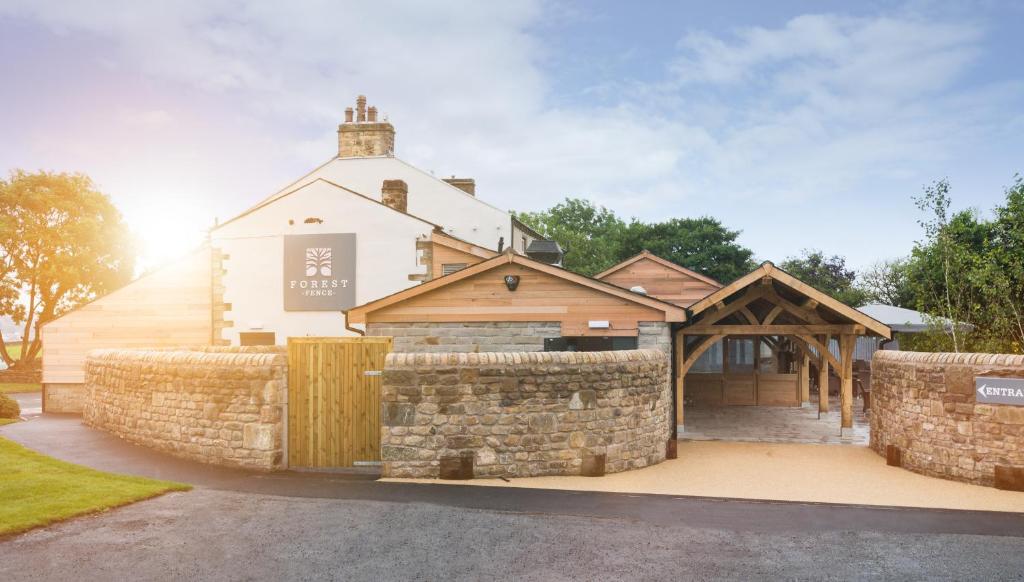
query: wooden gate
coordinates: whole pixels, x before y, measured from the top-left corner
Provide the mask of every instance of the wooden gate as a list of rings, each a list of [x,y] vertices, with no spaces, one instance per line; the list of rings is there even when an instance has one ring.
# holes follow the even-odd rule
[[[289,386],[288,417],[288,466],[312,468],[350,467],[358,464],[378,462],[380,458],[380,388],[386,355],[391,350],[392,337],[303,337],[288,339]]]

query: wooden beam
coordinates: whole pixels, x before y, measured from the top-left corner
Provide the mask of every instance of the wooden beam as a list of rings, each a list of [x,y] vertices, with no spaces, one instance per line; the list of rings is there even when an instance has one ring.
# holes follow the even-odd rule
[[[750,324],[755,325],[759,323],[755,315],[751,312],[747,306],[743,306],[739,311],[746,319]]]
[[[831,353],[828,349],[828,336],[826,333],[824,344],[818,341],[814,336],[808,335],[800,335],[798,336],[816,349],[822,357],[838,371],[840,367],[840,362]]]
[[[683,328],[683,333],[687,335],[791,335],[844,334],[854,334],[855,326],[847,324],[788,324],[754,325],[731,324],[715,325],[698,324],[694,326]]]
[[[787,300],[773,291],[764,298],[770,301],[781,307],[795,316],[808,323],[821,324],[827,323],[816,311],[799,306]]]
[[[802,305],[803,308],[810,310],[816,309],[820,302],[812,298],[808,298]]]
[[[773,323],[779,314],[784,310],[783,306],[779,305],[775,305],[772,309],[766,316],[764,320],[760,323],[764,325],[769,325]]]
[[[819,367],[819,413],[827,413],[829,410],[828,373],[829,359],[823,356],[828,353],[827,348],[822,355],[821,365]],[[830,335],[825,335],[822,342],[817,344],[827,346],[830,342]],[[823,348],[819,347],[819,351]]]
[[[743,296],[733,302],[714,312],[707,315],[705,319],[699,324],[704,325],[709,325],[717,322],[739,311],[755,300],[761,298],[764,294],[763,290],[756,288],[750,288]]]
[[[810,384],[810,378],[809,374],[810,364],[810,358],[808,353],[804,351],[801,365],[800,376],[801,400],[803,404],[809,402]]]
[[[852,366],[855,341],[855,336],[850,334],[845,334],[840,336],[840,351],[842,368],[840,376],[841,380],[841,427],[844,429],[852,429],[853,425],[853,371]]]

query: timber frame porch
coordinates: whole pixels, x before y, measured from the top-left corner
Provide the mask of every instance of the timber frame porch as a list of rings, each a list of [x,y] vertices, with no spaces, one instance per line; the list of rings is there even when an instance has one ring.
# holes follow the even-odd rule
[[[717,404],[791,405],[791,397],[796,398],[796,405],[809,400],[811,365],[817,370],[819,386],[828,386],[828,371],[830,365],[840,380],[840,420],[842,429],[853,428],[853,353],[856,336],[873,335],[891,339],[892,333],[887,326],[817,290],[766,261],[752,272],[689,306],[687,321],[675,330],[675,408],[677,436],[685,430],[684,405],[689,384],[692,392],[715,393],[700,383],[711,381],[713,374],[696,374],[691,371],[702,355],[717,344],[722,354],[722,368],[720,373],[721,401]],[[729,346],[732,341],[743,341],[752,346],[753,367],[747,381],[730,368]],[[760,373],[762,344],[776,359],[774,373]],[[818,400],[819,412],[829,412],[827,387]],[[833,339],[838,342],[838,355],[834,355],[828,348]],[[765,385],[765,397],[761,398],[760,383]]]

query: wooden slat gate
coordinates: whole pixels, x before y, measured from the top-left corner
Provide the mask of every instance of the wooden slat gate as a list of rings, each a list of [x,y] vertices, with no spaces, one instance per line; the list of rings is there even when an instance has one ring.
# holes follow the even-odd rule
[[[288,417],[288,462],[291,467],[317,468],[350,467],[358,464],[380,461],[380,389],[385,358],[392,345],[391,337],[302,337],[288,339],[289,386]]]

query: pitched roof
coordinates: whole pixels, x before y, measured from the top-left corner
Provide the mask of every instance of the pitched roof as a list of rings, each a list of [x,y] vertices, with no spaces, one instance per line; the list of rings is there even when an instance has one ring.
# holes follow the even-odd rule
[[[673,270],[685,274],[715,287],[722,287],[721,283],[711,278],[656,255],[647,250],[643,250],[642,252],[611,267],[595,276],[597,279],[601,279],[626,267],[643,259],[647,259]]]
[[[333,182],[324,178],[318,178],[311,181],[263,202],[236,216],[231,219],[217,225],[211,229],[211,233],[223,227],[249,215],[308,187],[321,182],[363,199],[374,204],[381,206],[399,214],[419,221],[427,224],[437,229],[442,229],[443,227],[427,220],[405,212],[394,209],[380,201]]]
[[[863,326],[874,334],[887,338],[891,337],[892,331],[888,326],[864,313],[839,301],[807,284],[779,268],[768,260],[749,273],[712,293],[690,306],[689,311],[691,315],[696,315],[710,308],[741,290],[765,278],[774,280],[842,316]]]
[[[515,253],[507,251],[498,256],[470,266],[448,275],[437,278],[350,309],[345,312],[349,323],[365,323],[366,314],[388,306],[438,289],[483,272],[508,264],[517,264],[642,305],[664,312],[668,322],[680,322],[686,319],[685,310],[677,305],[638,293],[555,266],[540,262]]]

